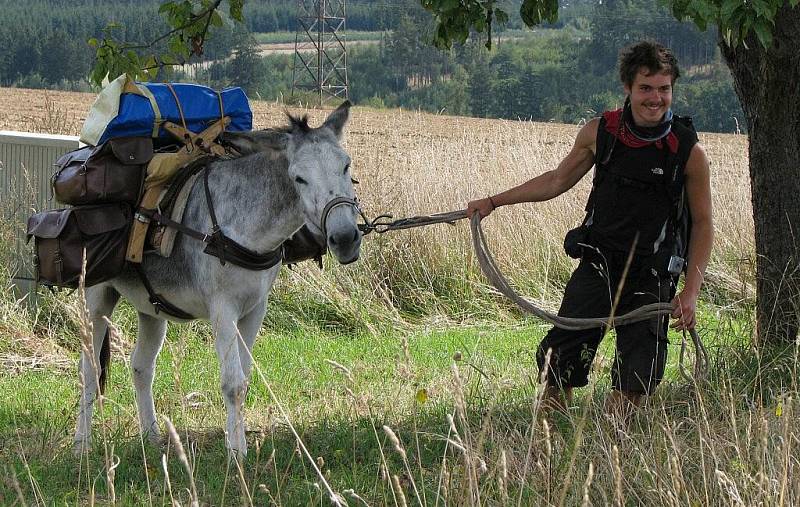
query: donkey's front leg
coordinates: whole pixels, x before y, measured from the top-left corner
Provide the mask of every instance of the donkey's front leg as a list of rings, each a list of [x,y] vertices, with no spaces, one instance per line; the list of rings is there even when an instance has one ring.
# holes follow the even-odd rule
[[[140,312],[138,316],[139,327],[137,340],[131,359],[132,374],[136,395],[136,399],[141,432],[148,437],[148,441],[158,446],[161,442],[155,411],[152,390],[156,359],[164,342],[168,322]]]
[[[238,340],[239,351],[241,364],[245,379],[249,382],[251,377],[252,361],[252,351],[255,340],[262,325],[266,310],[266,302],[262,301],[255,306],[249,313],[241,317],[238,322],[238,327],[242,340]]]
[[[247,381],[242,368],[238,346],[239,334],[236,323],[239,319],[239,314],[229,306],[221,304],[211,311],[211,321],[215,334],[215,347],[220,363],[221,389],[227,412],[226,437],[226,446],[234,457],[246,455],[247,450],[243,412],[244,399],[247,388]]]
[[[89,317],[92,323],[92,343],[83,343],[79,369],[81,394],[79,403],[76,430],[74,438],[74,450],[76,455],[89,450],[91,446],[91,430],[93,410],[93,404],[98,392],[101,372],[104,365],[101,364],[101,350],[108,327],[102,317],[110,317],[119,298],[119,293],[111,287],[97,286],[86,290],[86,301]]]

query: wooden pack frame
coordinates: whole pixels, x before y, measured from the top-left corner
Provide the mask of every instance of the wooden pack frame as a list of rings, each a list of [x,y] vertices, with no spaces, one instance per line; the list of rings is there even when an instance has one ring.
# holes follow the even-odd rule
[[[170,122],[165,122],[162,127],[184,145],[175,153],[156,153],[148,164],[144,184],[143,194],[139,204],[139,209],[154,210],[158,205],[161,195],[179,169],[202,156],[212,154],[216,156],[222,156],[226,153],[224,147],[215,142],[231,121],[229,117],[225,116],[213,123],[201,133],[195,134],[184,127]],[[126,260],[135,263],[141,263],[150,219],[139,213],[135,213],[127,248]]]

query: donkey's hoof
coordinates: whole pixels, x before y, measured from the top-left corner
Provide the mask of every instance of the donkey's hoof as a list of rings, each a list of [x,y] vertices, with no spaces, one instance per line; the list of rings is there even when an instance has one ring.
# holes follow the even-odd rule
[[[72,451],[74,456],[79,457],[91,451],[91,441],[88,439],[76,439],[73,443]]]
[[[144,435],[149,445],[155,448],[161,448],[165,447],[166,443],[158,431],[148,431]]]
[[[228,460],[230,464],[243,464],[246,458],[247,454],[247,448],[239,449],[232,449],[228,448]]]

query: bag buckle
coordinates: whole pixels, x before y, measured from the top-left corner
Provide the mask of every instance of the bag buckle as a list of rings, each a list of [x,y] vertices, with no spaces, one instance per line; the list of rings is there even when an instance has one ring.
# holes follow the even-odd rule
[[[140,222],[145,224],[149,224],[151,222],[151,218],[143,213],[144,212],[135,212],[134,215],[134,219]]]

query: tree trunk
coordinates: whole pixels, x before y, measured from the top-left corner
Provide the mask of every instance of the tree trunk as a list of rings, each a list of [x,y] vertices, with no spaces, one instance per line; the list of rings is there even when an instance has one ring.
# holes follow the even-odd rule
[[[719,46],[732,74],[737,94],[746,117],[749,135],[749,163],[755,230],[757,289],[757,334],[760,343],[788,343],[797,339],[800,322],[800,196],[800,7],[790,8],[787,0],[775,18],[773,45],[765,51],[753,34],[733,49],[720,39]]]

